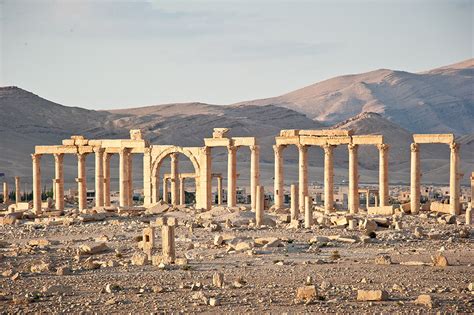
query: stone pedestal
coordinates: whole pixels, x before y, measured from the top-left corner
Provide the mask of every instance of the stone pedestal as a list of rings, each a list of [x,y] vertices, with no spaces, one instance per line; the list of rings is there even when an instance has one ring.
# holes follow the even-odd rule
[[[291,184],[291,189],[290,187],[291,192],[291,196],[290,205],[291,221],[296,220],[298,220],[299,214],[299,210],[298,203],[299,199],[298,186],[297,184]]]
[[[412,143],[410,148],[411,150],[411,179],[410,202],[411,214],[418,214],[420,207],[420,179],[421,175],[420,168],[420,151],[419,144]]]
[[[103,194],[104,206],[109,207],[111,206],[110,193],[110,159],[112,155],[113,154],[105,153],[103,156]]]
[[[349,160],[349,183],[348,200],[349,212],[355,214],[353,213],[358,213],[359,205],[359,195],[358,191],[359,189],[358,182],[359,178],[358,171],[358,145],[352,144],[348,144]]]
[[[228,207],[235,207],[236,205],[236,183],[237,179],[236,166],[236,154],[237,148],[234,146],[229,146],[227,147],[228,151],[228,174],[227,178],[228,184],[227,199]]]
[[[58,210],[64,210],[64,173],[63,168],[64,154],[54,154],[55,166],[54,192],[55,205],[55,209]]]
[[[388,178],[388,155],[389,145],[385,144],[380,144],[382,145],[378,145],[379,153],[379,190],[380,206],[388,206],[389,193]]]
[[[298,197],[299,211],[304,214],[304,198],[307,194],[308,190],[307,164],[307,153],[308,147],[303,145],[298,145],[299,159],[299,199]]]
[[[175,249],[175,227],[177,226],[177,222],[176,218],[169,218],[164,217],[156,219],[157,226],[161,226],[162,232],[162,251],[163,261],[166,263],[174,263],[176,258]]]
[[[142,243],[143,245],[143,250],[147,255],[149,260],[150,260],[153,253],[153,249],[155,248],[155,229],[154,227],[150,227],[148,228],[144,228],[143,233]]]
[[[223,188],[222,183],[222,177],[218,177],[217,180],[217,187],[218,205],[222,205],[223,202],[222,197]]]
[[[461,215],[460,202],[460,185],[459,162],[459,151],[460,147],[458,143],[452,143],[450,146],[451,151],[450,156],[450,213],[453,215]]]
[[[328,213],[335,211],[334,208],[334,178],[333,155],[333,150],[334,146],[330,145],[326,145],[323,147],[324,151],[324,204],[325,212]]]
[[[312,205],[312,198],[308,196],[305,196],[305,219],[304,224],[305,228],[311,228],[312,224],[313,224]]]
[[[82,153],[78,153],[80,154],[77,154],[78,164],[78,176],[76,180],[78,184],[78,207],[79,211],[81,211],[87,209],[87,190],[86,167],[86,154]]]
[[[104,184],[104,178],[103,161],[104,149],[102,148],[94,148],[95,156],[95,203],[96,207],[103,207],[104,205],[104,190],[103,192]]]
[[[122,149],[119,153],[119,203],[120,207],[124,207],[128,206],[128,196],[129,192],[128,187],[128,179],[129,181],[128,174],[128,150],[126,149]]]
[[[259,175],[260,177],[259,170],[259,146],[257,145],[252,145],[254,146],[250,146],[251,155],[250,168],[250,178],[251,200],[251,205],[252,209],[256,210],[256,202],[257,186],[259,182]]]
[[[41,197],[41,155],[39,154],[32,154],[32,164],[33,174],[32,172],[33,178],[33,210],[36,215],[41,214],[42,210],[41,205],[42,202]]]
[[[283,163],[283,152],[284,146],[278,145],[273,145],[274,153],[274,192],[275,208],[280,209],[284,207],[284,187],[283,182],[284,184]]]
[[[21,203],[21,193],[20,178],[19,176],[15,176],[15,199],[17,206],[20,201]]]
[[[265,197],[264,192],[264,187],[262,186],[257,186],[256,205],[255,211],[256,215],[256,226],[259,227],[263,224],[264,214],[264,201]]]

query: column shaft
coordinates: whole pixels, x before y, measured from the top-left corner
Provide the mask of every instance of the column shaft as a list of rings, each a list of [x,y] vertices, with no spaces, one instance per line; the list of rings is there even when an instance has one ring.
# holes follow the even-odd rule
[[[273,145],[274,153],[274,192],[275,208],[280,209],[284,207],[284,184],[283,161],[283,151],[284,147],[280,145]]]
[[[167,259],[169,263],[173,263],[175,260],[175,227],[173,226],[163,225],[162,228],[162,252],[163,258]]]
[[[3,185],[3,203],[6,204],[8,203],[9,199],[8,183],[6,182],[4,182]]]
[[[21,193],[20,178],[19,176],[15,176],[15,199],[17,206],[20,201],[21,203]]]
[[[183,177],[181,178],[180,179],[179,193],[180,197],[179,203],[180,205],[184,205],[186,204],[185,199],[185,178]]]
[[[104,205],[104,190],[103,192],[104,184],[104,178],[103,161],[104,149],[102,148],[97,148],[94,150],[95,154],[95,203],[96,207],[103,207]]]
[[[410,203],[411,213],[414,214],[418,213],[420,208],[420,179],[421,175],[420,170],[420,157],[419,144],[413,143],[411,145],[411,182],[410,199]]]
[[[128,176],[127,171],[128,167],[128,163],[127,159],[128,155],[127,149],[122,149],[119,154],[119,203],[120,207],[124,207],[128,205],[128,189],[127,185],[128,181]]]
[[[333,150],[334,146],[330,145],[326,145],[324,148],[324,157],[325,155],[324,162],[324,206],[326,214],[334,211],[334,181]]]
[[[78,163],[78,175],[77,179],[78,187],[78,205],[79,211],[81,211],[85,209],[87,209],[87,186],[86,169],[85,165],[86,163],[85,158],[86,160],[86,154],[80,153],[78,155],[77,153]]]
[[[256,200],[257,186],[259,183],[259,147],[258,145],[254,145],[250,147],[251,154],[250,177],[251,201],[251,208],[255,210],[256,208]]]
[[[222,205],[222,194],[223,190],[222,181],[222,177],[217,177],[217,191],[218,201],[218,205]]]
[[[358,213],[359,206],[358,179],[359,175],[358,174],[358,145],[350,144],[348,145],[349,157],[349,180],[348,203],[350,213]]]
[[[264,214],[264,187],[259,185],[258,187],[257,185],[256,206],[255,210],[256,216],[256,226],[259,227],[263,224]]]
[[[178,205],[179,199],[179,186],[178,182],[179,178],[178,171],[178,155],[177,153],[173,153],[170,155],[171,159],[171,179],[170,177],[171,183],[171,202],[174,206]]]
[[[290,208],[291,220],[298,220],[299,214],[298,200],[299,198],[298,188],[298,184],[291,184],[291,189],[290,187],[291,193]]]
[[[64,154],[54,154],[55,164],[55,178],[54,182],[55,188],[55,209],[58,210],[64,210],[64,172],[63,168]]]
[[[236,154],[237,148],[233,146],[229,146],[228,149],[228,173],[227,178],[228,186],[227,199],[228,207],[235,207],[237,203],[236,200],[236,184],[237,180],[236,159]]]
[[[163,180],[163,186],[162,190],[163,198],[162,198],[165,203],[169,203],[168,196],[168,179],[164,177]]]
[[[308,147],[303,145],[298,145],[299,159],[299,196],[298,200],[299,210],[302,213],[304,213],[304,198],[308,193],[308,188],[307,165],[307,153]]]
[[[452,143],[450,146],[451,151],[450,158],[450,213],[453,215],[461,215],[460,202],[460,185],[459,162],[459,153],[460,145],[457,143]]]
[[[389,146],[386,144],[378,145],[379,153],[379,199],[380,203],[379,206],[388,206],[389,202],[388,201],[389,197],[388,174],[388,154]]]
[[[111,155],[113,154],[107,153],[106,152],[103,156],[103,196],[104,206],[109,207],[111,206],[110,195],[110,163]]]
[[[313,224],[312,207],[312,198],[308,196],[305,196],[305,219],[304,224],[305,228],[311,228],[312,224]]]
[[[127,206],[133,206],[133,156],[131,152],[129,150],[127,160],[128,163],[127,168],[127,178],[128,176],[127,184],[127,188],[128,192],[127,197]]]
[[[39,154],[31,154],[32,158],[33,180],[33,209],[35,214],[40,214],[42,210],[41,203],[41,155]]]

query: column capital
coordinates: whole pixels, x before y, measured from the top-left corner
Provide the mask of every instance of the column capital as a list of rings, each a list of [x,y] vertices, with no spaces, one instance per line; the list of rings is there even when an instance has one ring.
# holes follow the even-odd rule
[[[58,163],[62,162],[64,157],[64,153],[54,153],[53,156],[55,160],[56,163]]]
[[[385,152],[389,150],[389,145],[384,143],[380,144],[378,144],[377,147],[379,151],[385,151]]]
[[[349,145],[348,143],[348,150],[351,151],[356,151],[358,149],[359,145],[357,144],[350,143]]]
[[[260,147],[259,145],[250,145],[249,148],[251,152],[253,152],[257,151]]]
[[[232,145],[228,145],[227,147],[228,153],[230,153],[237,150],[237,146]]]
[[[273,145],[273,149],[275,154],[280,155],[282,153],[283,149],[287,148],[286,147],[286,145]]]
[[[307,151],[308,147],[307,145],[300,144],[296,144],[297,147],[299,151]]]
[[[420,145],[417,143],[411,143],[410,148],[411,152],[419,152],[420,148]]]
[[[459,152],[460,146],[460,144],[455,142],[454,142],[450,144],[450,147],[451,151],[456,153]]]
[[[103,153],[105,152],[105,148],[99,147],[94,147],[93,150],[95,153]]]
[[[35,153],[36,154],[31,154],[31,157],[33,161],[39,161],[41,159],[42,155],[43,154],[39,154]]]
[[[324,151],[325,154],[329,154],[332,153],[333,149],[334,149],[335,145],[325,144],[323,145],[322,146],[322,147]]]
[[[77,153],[76,154],[77,158],[80,159],[85,159],[85,158],[87,155],[87,153],[79,152]]]

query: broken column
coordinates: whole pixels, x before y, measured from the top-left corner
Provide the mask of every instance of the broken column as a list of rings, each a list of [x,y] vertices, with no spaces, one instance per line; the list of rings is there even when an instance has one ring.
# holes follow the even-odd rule
[[[450,154],[450,213],[453,215],[460,215],[461,211],[460,206],[460,185],[459,162],[459,153],[460,145],[454,142],[450,144],[451,153]]]
[[[263,224],[264,212],[264,197],[265,199],[264,192],[264,187],[259,185],[257,186],[256,205],[255,211],[256,215],[256,226],[259,227]]]
[[[284,191],[283,184],[284,180],[283,169],[283,152],[284,146],[280,145],[273,145],[274,153],[274,191],[275,209],[279,209],[283,208],[284,198]]]
[[[174,206],[178,205],[179,199],[179,189],[178,182],[179,178],[178,169],[178,155],[177,153],[173,153],[170,155],[171,159],[171,170],[170,174],[171,178],[170,177],[171,185],[171,204]]]
[[[128,171],[127,173],[128,167],[128,149],[124,148],[122,148],[119,153],[119,205],[120,207],[124,207],[128,205]]]
[[[291,217],[291,221],[296,220],[298,220],[299,213],[298,200],[299,196],[298,191],[298,185],[296,184],[291,184],[291,189],[290,187],[291,193],[291,199],[290,201],[291,205],[290,209]]]
[[[256,204],[255,200],[258,198],[256,197],[257,191],[257,186],[259,182],[259,146],[257,145],[251,145],[250,148],[251,153],[250,170],[250,178],[251,200],[251,205],[252,209],[256,209]]]
[[[308,147],[304,145],[298,145],[299,159],[299,195],[298,199],[299,211],[304,214],[304,196],[307,195],[308,189],[307,166],[307,153]]]
[[[31,157],[32,157],[33,181],[33,208],[34,212],[36,215],[41,214],[42,209],[41,208],[41,201],[42,203],[41,196],[41,154],[32,154]]]
[[[164,263],[174,263],[176,257],[175,252],[175,228],[177,225],[177,219],[170,217],[163,217],[158,219],[157,217],[156,224],[162,228],[162,254]]]
[[[20,178],[19,176],[15,176],[15,199],[17,206],[20,201],[21,203],[21,193],[20,182]]]
[[[3,203],[6,204],[9,202],[9,197],[8,184],[9,183],[5,182],[3,184]]]
[[[79,211],[81,211],[87,208],[87,188],[86,169],[85,165],[86,163],[85,158],[86,160],[86,154],[84,153],[79,153],[77,154],[78,164],[78,178],[77,176],[76,181],[78,184],[78,207]]]
[[[349,158],[349,182],[348,201],[349,213],[358,213],[359,205],[358,170],[358,145],[354,144],[348,144]]]
[[[217,190],[218,202],[217,200],[218,205],[222,205],[222,189],[223,191],[222,184],[222,177],[220,176],[218,177],[217,178]]]
[[[411,150],[411,178],[410,201],[411,214],[418,214],[420,207],[420,179],[421,175],[420,170],[420,155],[419,144],[415,143],[412,143],[410,148]]]
[[[313,224],[312,207],[312,198],[308,196],[305,196],[305,219],[304,224],[305,228],[311,228],[312,224]]]
[[[112,154],[108,153],[104,153],[103,158],[103,198],[104,206],[109,207],[111,206],[110,195],[110,161]]]
[[[227,180],[228,184],[227,199],[228,207],[235,207],[236,205],[236,182],[237,178],[236,169],[236,155],[237,147],[231,145],[227,147],[228,151],[228,173]]]
[[[333,151],[334,145],[323,145],[324,151],[324,203],[325,213],[329,213],[334,211],[334,172]]]
[[[377,146],[379,151],[379,197],[380,201],[379,206],[388,206],[389,195],[388,176],[388,156],[389,144],[381,144]]]
[[[95,156],[95,203],[96,207],[103,207],[104,205],[104,191],[103,193],[104,181],[103,161],[104,149],[102,148],[94,148]]]
[[[180,178],[179,187],[179,196],[180,194],[179,203],[180,205],[184,205],[186,204],[185,199],[185,178],[183,177]]]
[[[63,168],[64,154],[60,153],[56,154],[54,154],[55,166],[55,170],[54,189],[55,205],[55,209],[60,211],[64,210],[64,173]]]

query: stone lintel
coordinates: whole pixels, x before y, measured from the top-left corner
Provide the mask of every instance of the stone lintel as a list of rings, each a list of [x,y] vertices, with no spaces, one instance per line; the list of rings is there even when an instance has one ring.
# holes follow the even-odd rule
[[[436,143],[449,144],[454,143],[455,138],[454,134],[413,134],[414,143],[427,144],[432,143]]]
[[[302,136],[318,136],[316,137],[323,136],[350,136],[353,134],[353,130],[332,129],[318,129],[316,130],[299,130],[299,135]]]
[[[383,144],[383,135],[353,135],[352,138],[352,144],[361,145],[374,145]]]
[[[232,140],[234,141],[234,145],[237,146],[251,146],[256,145],[256,138],[254,137],[233,137]]]
[[[231,145],[232,144],[232,140],[228,138],[205,138],[204,140],[205,146],[210,147],[226,147]]]
[[[286,136],[281,136],[279,137],[275,137],[276,143],[276,145],[298,145],[300,140],[299,137],[300,136],[290,136],[292,137]]]
[[[41,146],[35,146],[35,154],[75,154],[78,152],[78,148],[75,146],[52,145],[47,146],[39,145]]]
[[[297,137],[299,134],[300,130],[292,129],[288,130],[280,130],[280,137]]]
[[[326,144],[326,141],[327,139],[323,137],[318,137],[304,136],[300,136],[299,139],[299,143],[303,145],[304,145],[322,146]]]

